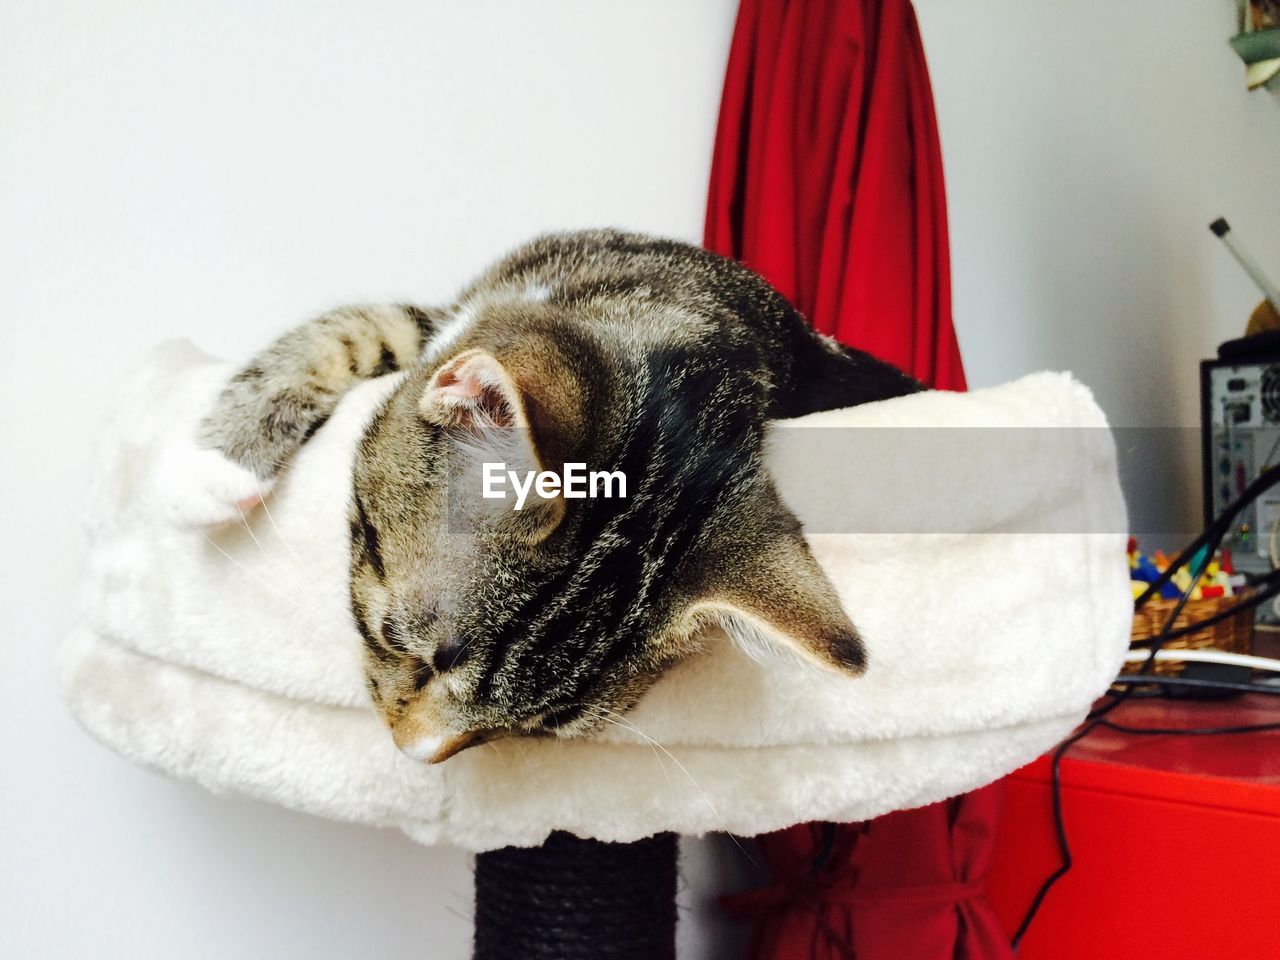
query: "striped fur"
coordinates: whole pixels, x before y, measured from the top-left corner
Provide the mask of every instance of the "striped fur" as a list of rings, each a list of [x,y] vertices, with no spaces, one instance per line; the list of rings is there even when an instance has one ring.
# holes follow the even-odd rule
[[[883,363],[814,334],[802,317],[761,278],[736,264],[681,243],[607,230],[544,236],[513,252],[474,282],[449,309],[353,308],[326,315],[278,340],[233,381],[205,425],[205,440],[260,477],[269,479],[331,412],[343,390],[357,379],[400,368],[406,374],[367,429],[355,461],[351,515],[351,606],[365,645],[370,694],[401,746],[444,736],[461,745],[510,734],[576,735],[598,727],[605,712],[626,710],[670,664],[696,651],[700,630],[715,622],[749,639],[765,636],[829,667],[856,672],[864,666],[861,642],[761,465],[766,421],[913,392],[919,385]],[[627,498],[559,500],[516,514],[481,501],[466,468],[486,451],[525,446],[541,466],[559,471],[567,461],[627,474]],[[475,406],[458,414],[444,402],[450,379],[470,357],[494,370]]]

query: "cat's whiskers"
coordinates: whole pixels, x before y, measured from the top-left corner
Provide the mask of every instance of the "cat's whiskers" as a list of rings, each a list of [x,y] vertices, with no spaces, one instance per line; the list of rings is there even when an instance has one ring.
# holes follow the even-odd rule
[[[243,509],[237,505],[237,509],[244,528],[258,549],[264,559],[271,564],[279,563],[279,558],[268,552],[253,530]],[[307,576],[316,592],[318,598],[322,593],[318,583],[312,578],[303,566],[300,561],[295,561],[295,566]],[[302,606],[297,600],[293,600],[293,604],[297,609],[302,610]],[[306,624],[314,629],[314,623]],[[241,565],[241,569],[248,569]],[[295,588],[299,585],[295,583]]]
[[[671,781],[663,760],[652,740],[646,738],[648,745],[658,764],[672,796],[676,798],[676,791],[674,785]],[[627,730],[629,726],[601,714],[591,713],[596,718],[615,725]],[[589,712],[593,709],[590,705],[579,705]],[[632,731],[644,736],[640,731],[636,730],[631,726]]]
[[[257,487],[259,499],[259,505],[279,540],[291,557],[295,566],[300,570],[319,594],[324,594],[324,589],[298,555],[277,524],[267,504],[266,496],[255,476],[255,483]],[[249,525],[242,509],[241,516],[247,528]]]
[[[701,795],[711,813],[719,823],[722,831],[731,839],[741,852],[757,869],[761,865],[754,859],[729,828],[708,793],[680,760],[658,741],[647,734],[625,717],[606,707],[598,705],[578,704],[587,711],[597,710],[604,712],[593,714],[599,718],[631,731],[649,743],[651,748],[655,748],[670,758]],[[665,775],[665,765],[660,764]],[[667,785],[671,786],[669,778]]]
[[[274,563],[275,559],[265,548],[254,532],[250,524],[243,508],[237,504],[237,509],[242,525],[262,555],[264,559],[270,563]]]
[[[459,648],[456,654],[454,655],[455,659],[461,658],[470,645],[479,637],[479,634],[473,631],[468,631],[466,638]]]
[[[208,543],[234,565],[270,592],[287,603],[300,614],[304,626],[314,630],[318,628],[318,624],[312,619],[313,613],[303,606],[296,600],[256,573],[224,549],[206,533],[201,530],[201,534]]]
[[[505,742],[511,743],[513,749],[517,749],[520,752],[522,760],[527,763],[528,759],[528,752],[522,742],[527,737],[521,736],[514,736],[510,737],[504,738]]]

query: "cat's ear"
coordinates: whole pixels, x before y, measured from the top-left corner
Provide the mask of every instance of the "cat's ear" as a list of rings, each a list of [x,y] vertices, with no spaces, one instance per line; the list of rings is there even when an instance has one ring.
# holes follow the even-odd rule
[[[479,430],[493,428],[527,428],[528,424],[522,394],[506,368],[493,355],[481,350],[469,350],[444,363],[434,371],[418,405],[424,419],[445,426]]]
[[[503,463],[503,473],[509,469],[521,477],[545,469],[527,412],[525,396],[513,376],[497,358],[484,350],[472,349],[453,358],[434,370],[419,401],[419,413],[429,422],[457,431],[458,446],[469,451],[474,469],[474,495],[481,496],[484,462]],[[532,487],[518,509],[511,509],[514,498],[501,498],[492,507],[510,514],[505,520],[516,535],[534,545],[553,533],[565,514],[564,500],[559,496],[543,497]]]
[[[731,550],[734,555],[722,558],[723,565],[708,576],[700,597],[689,610],[696,621],[718,623],[748,655],[757,655],[762,649],[777,648],[799,655],[803,659],[848,675],[861,675],[867,667],[867,651],[857,629],[846,614],[835,589],[818,564],[800,533],[787,531],[757,542],[747,551]]]

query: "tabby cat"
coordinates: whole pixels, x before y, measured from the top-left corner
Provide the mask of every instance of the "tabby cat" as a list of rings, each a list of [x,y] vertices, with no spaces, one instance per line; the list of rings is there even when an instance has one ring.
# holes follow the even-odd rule
[[[760,277],[731,261],[683,243],[610,230],[547,235],[524,245],[490,268],[448,307],[378,306],[341,308],[284,334],[233,377],[202,424],[183,517],[202,524],[229,521],[254,504],[356,381],[399,371],[402,378],[368,425],[356,455],[350,505],[350,606],[364,644],[368,692],[401,750],[436,763],[471,745],[506,735],[583,735],[632,705],[666,668],[697,650],[704,627],[718,623],[740,640],[773,642],[835,670],[857,675],[865,666],[864,646],[761,463],[766,422],[915,392],[921,385],[886,364],[814,333],[801,315]],[[460,465],[488,457],[519,460],[559,472],[568,461],[626,474],[625,499],[536,498],[520,509],[483,509],[456,495]]]

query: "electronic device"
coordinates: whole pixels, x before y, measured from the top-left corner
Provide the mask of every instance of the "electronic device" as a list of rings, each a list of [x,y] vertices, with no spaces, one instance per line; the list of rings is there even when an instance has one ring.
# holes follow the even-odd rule
[[[1223,511],[1263,470],[1280,462],[1280,353],[1201,361],[1202,464],[1205,524]],[[1280,488],[1268,492],[1242,513],[1222,544],[1231,551],[1237,571],[1260,574],[1273,569],[1273,548],[1280,557]]]
[[[1251,329],[1245,337],[1225,343],[1218,348],[1218,360],[1201,362],[1201,407],[1203,492],[1206,526],[1265,469],[1280,462],[1280,332],[1272,328],[1263,332]],[[1238,570],[1247,573],[1262,573],[1280,566],[1280,493],[1271,490],[1242,513],[1222,544],[1231,550]],[[1226,219],[1219,217],[1208,228],[1218,237],[1278,314],[1280,310],[1280,290],[1236,239]],[[1274,613],[1280,618],[1280,604]]]

